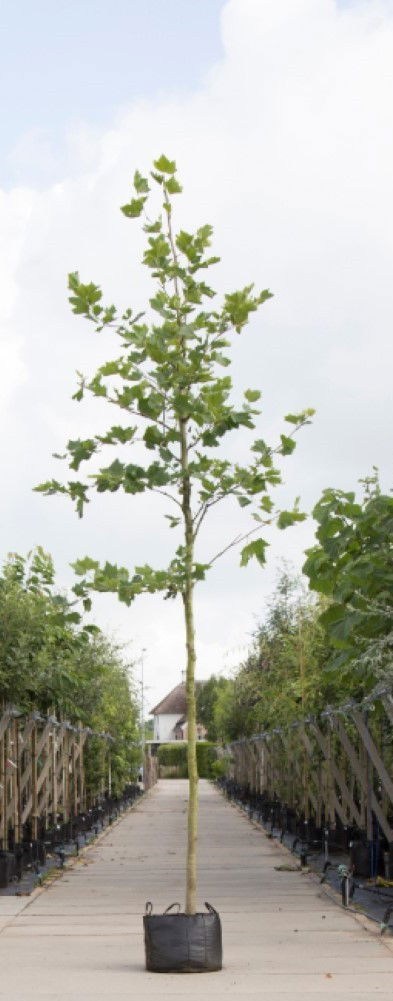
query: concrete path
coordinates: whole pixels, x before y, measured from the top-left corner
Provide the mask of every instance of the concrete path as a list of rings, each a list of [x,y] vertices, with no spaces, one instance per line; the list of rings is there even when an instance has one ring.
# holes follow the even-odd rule
[[[200,904],[206,899],[220,909],[223,925],[225,970],[221,973],[196,975],[162,975],[145,973],[141,916],[148,898],[159,912],[174,900],[183,901],[186,782],[165,780],[53,886],[30,899],[0,898],[0,999],[10,1001],[115,1001],[198,997],[204,1001],[268,999],[274,1001],[316,1001],[327,998],[337,1001],[391,1001],[393,994],[393,953],[373,929],[365,930],[357,920],[327,899],[309,876],[275,871],[274,867],[289,858],[285,850],[253,825],[205,782],[201,782]]]

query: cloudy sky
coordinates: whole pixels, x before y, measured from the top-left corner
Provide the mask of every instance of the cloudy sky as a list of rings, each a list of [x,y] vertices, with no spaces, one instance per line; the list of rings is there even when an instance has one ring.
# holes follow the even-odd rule
[[[97,401],[78,405],[71,401],[77,368],[88,373],[117,350],[104,335],[100,339],[68,311],[65,274],[72,269],[104,285],[107,300],[142,308],[149,293],[148,277],[138,263],[142,246],[139,232],[117,210],[127,198],[133,169],[147,170],[152,159],[163,151],[177,160],[186,193],[177,201],[177,218],[184,229],[209,221],[215,226],[215,249],[223,258],[214,275],[219,293],[254,281],[275,294],[235,345],[233,376],[238,385],[263,390],[263,412],[258,430],[270,442],[280,433],[282,415],[312,405],[318,410],[313,426],[302,432],[295,455],[284,461],[285,486],[277,492],[277,503],[289,505],[297,494],[309,512],[325,486],[357,489],[358,480],[377,464],[384,488],[391,487],[392,280],[391,276],[393,141],[393,3],[388,0],[157,0],[60,0],[55,5],[47,0],[8,0],[2,14],[2,116],[0,174],[0,352],[1,556],[40,544],[53,554],[61,587],[73,583],[69,563],[85,553],[131,566],[145,560],[160,566],[169,557],[173,541],[157,504],[105,496],[92,504],[81,523],[68,503],[31,493],[33,485],[62,471],[51,457],[69,439],[105,428],[108,418]],[[312,520],[285,533],[271,532],[268,568],[240,571],[234,551],[224,558],[197,594],[199,677],[230,669],[242,657],[284,557],[298,567],[313,535]],[[148,596],[128,610],[105,595],[95,602],[95,620],[137,655],[145,647],[149,705],[179,681],[184,662],[181,605]],[[248,523],[232,510],[213,519],[204,539],[203,556]],[[233,447],[241,460],[246,446],[239,440]]]

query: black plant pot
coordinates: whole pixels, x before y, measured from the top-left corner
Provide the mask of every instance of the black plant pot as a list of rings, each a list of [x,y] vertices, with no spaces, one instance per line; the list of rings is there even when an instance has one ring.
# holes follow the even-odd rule
[[[0,888],[6,888],[8,885],[13,873],[13,857],[10,853],[2,852],[0,854]]]
[[[353,867],[354,875],[365,878],[369,878],[371,874],[371,861],[370,842],[354,841],[351,846],[350,851],[350,855],[351,863]]]
[[[221,922],[218,912],[206,902],[207,913],[199,913],[192,915],[181,913],[179,904],[173,904],[161,915],[152,913],[152,903],[148,902],[143,920],[144,924],[146,968],[149,972],[174,973],[189,973],[212,972],[222,970],[222,941]],[[179,907],[177,913],[168,913],[175,906]]]

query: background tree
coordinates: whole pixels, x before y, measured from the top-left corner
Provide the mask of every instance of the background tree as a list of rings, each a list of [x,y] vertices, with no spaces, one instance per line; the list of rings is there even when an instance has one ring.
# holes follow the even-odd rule
[[[150,180],[135,171],[134,193],[122,210],[127,219],[143,216],[147,245],[142,261],[150,270],[156,284],[147,315],[135,314],[131,308],[118,312],[114,305],[104,306],[98,285],[81,283],[77,272],[69,275],[70,300],[74,313],[86,317],[98,331],[109,327],[120,340],[122,353],[101,366],[89,381],[82,376],[74,399],[81,400],[87,391],[119,410],[127,422],[111,426],[106,433],[68,442],[66,458],[74,471],[107,447],[119,446],[118,457],[108,465],[94,470],[87,480],[49,481],[37,488],[47,494],[64,493],[74,500],[80,517],[92,491],[116,493],[120,488],[130,495],[150,491],[165,495],[170,504],[169,527],[181,530],[181,537],[169,566],[157,570],[145,564],[131,569],[107,563],[103,566],[89,556],[74,565],[80,580],[75,589],[89,607],[91,590],[116,592],[121,600],[129,604],[141,593],[162,591],[167,597],[182,596],[187,657],[188,750],[189,791],[186,912],[195,913],[196,901],[197,777],[196,748],[194,589],[222,554],[234,546],[241,546],[241,564],[245,566],[253,556],[263,565],[267,543],[260,530],[274,518],[270,491],[282,479],[274,458],[293,452],[295,432],[308,422],[313,411],[286,415],[292,433],[282,434],[276,449],[259,437],[251,447],[249,464],[243,466],[226,458],[221,451],[224,437],[233,430],[254,428],[260,390],[246,389],[241,405],[231,402],[231,378],[219,372],[231,364],[226,352],[232,332],[241,333],[249,318],[270,296],[268,289],[255,293],[252,284],[224,297],[222,305],[213,304],[215,294],[203,276],[218,259],[208,253],[213,229],[205,224],[193,234],[181,230],[175,234],[172,223],[172,198],[181,191],[174,162],[161,155],[150,175],[161,193],[161,208],[149,216]],[[232,539],[224,539],[218,553],[197,559],[196,544],[210,508],[231,498],[252,512],[253,524]],[[293,511],[277,513],[278,524],[282,529],[304,517],[295,503]],[[138,443],[137,461],[129,461],[129,449]],[[145,458],[139,459],[142,444]]]
[[[280,576],[264,617],[256,629],[248,655],[224,690],[216,690],[216,698],[212,711],[218,739],[231,740],[267,729],[271,726],[283,725],[303,715],[320,711],[327,702],[332,701],[341,694],[326,672],[332,650],[320,621],[321,603],[306,591],[301,578],[285,569]]]
[[[318,600],[305,590],[302,579],[283,571],[264,618],[257,629],[248,655],[224,690],[217,690],[212,678],[213,705],[209,706],[218,737],[224,740],[232,740],[311,713],[318,713],[328,704],[337,705],[351,698],[359,699],[381,681],[391,684],[393,679],[393,498],[380,491],[377,472],[363,481],[364,497],[359,503],[354,493],[330,489],[325,491],[313,511],[317,524],[317,544],[308,550],[304,570],[314,591],[318,592]]]
[[[312,512],[318,526],[316,533],[318,544],[307,551],[304,572],[309,578],[311,588],[329,597],[329,606],[320,618],[335,652],[330,664],[332,675],[353,680],[351,687],[357,686],[357,695],[368,690],[379,677],[392,680],[393,628],[393,498],[380,492],[377,470],[363,482],[364,496],[361,502],[356,501],[354,493],[331,489],[325,491]]]
[[[27,712],[34,709],[45,715],[54,712],[58,718],[81,724],[99,733],[111,733],[115,738],[111,741],[95,738],[87,740],[85,757],[88,789],[97,793],[101,791],[103,781],[107,782],[110,756],[113,790],[119,792],[136,773],[138,760],[138,705],[130,684],[130,665],[124,662],[121,650],[95,626],[84,624],[73,603],[56,589],[54,565],[51,557],[39,547],[26,557],[14,553],[8,558],[0,575],[0,700]]]
[[[215,709],[219,695],[222,692],[226,689],[230,683],[226,678],[213,675],[207,680],[198,682],[196,688],[196,709],[198,721],[206,727],[207,731],[207,739],[210,741],[216,741],[218,737],[215,715]]]

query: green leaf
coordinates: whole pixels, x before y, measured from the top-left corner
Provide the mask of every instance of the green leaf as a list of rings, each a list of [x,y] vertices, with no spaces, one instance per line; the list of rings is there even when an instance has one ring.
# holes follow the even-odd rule
[[[300,425],[306,423],[306,424],[310,423],[309,418],[315,415],[315,408],[308,408],[298,414],[290,414],[286,415],[284,419],[288,422],[295,425]]]
[[[90,459],[97,449],[97,442],[93,439],[82,440],[78,439],[78,440],[68,442],[67,447],[69,454],[72,460],[69,465],[73,470],[78,470],[81,463]]]
[[[237,498],[238,502],[241,507],[244,507],[249,505],[252,503],[250,499],[246,496],[240,494]]]
[[[183,189],[179,182],[173,177],[171,177],[167,180],[166,185],[167,191],[171,194],[181,193]]]
[[[119,367],[121,363],[121,359],[115,359],[115,360],[107,362],[100,367],[99,371],[102,376],[107,377],[114,375],[119,373]]]
[[[346,606],[343,604],[337,604],[337,603],[329,606],[327,610],[321,614],[320,621],[324,626],[328,626],[334,623],[341,622],[345,619],[346,611]]]
[[[249,389],[244,392],[244,393],[245,398],[250,402],[254,402],[258,401],[261,397],[261,392],[257,390],[253,390]]]
[[[87,556],[83,558],[77,560],[70,565],[74,571],[78,576],[82,576],[86,573],[90,571],[96,571],[99,566],[99,562]]]
[[[35,492],[41,492],[47,495],[51,495],[57,493],[67,493],[67,488],[55,480],[53,479],[42,483],[33,488]]]
[[[281,511],[277,519],[277,524],[278,528],[283,529],[289,527],[298,522],[304,521],[307,517],[305,513],[300,512],[296,510],[291,511]]]
[[[147,178],[143,177],[137,169],[134,174],[134,180],[133,178],[134,187],[137,193],[140,194],[149,193],[149,186]]]
[[[162,222],[161,217],[154,222],[152,223],[147,223],[143,226],[144,232],[149,233],[157,233],[161,231],[162,227]]]
[[[99,443],[111,445],[117,443],[125,444],[132,441],[137,431],[137,427],[132,427],[112,426],[104,436],[97,436]]]
[[[99,371],[93,378],[90,382],[87,387],[91,393],[95,396],[100,397],[107,397],[107,390],[106,386],[102,383],[101,378],[101,374]]]
[[[69,301],[75,314],[84,315],[91,319],[95,319],[102,313],[102,307],[98,305],[102,297],[102,293],[99,287],[93,283],[84,284],[79,281],[79,276],[78,272],[73,272],[68,275],[68,287],[74,294],[69,297]]]
[[[162,173],[171,175],[175,173],[176,169],[176,165],[175,161],[170,161],[163,153],[158,159],[154,161],[154,166],[156,170]]]
[[[142,197],[138,199],[133,199],[127,204],[121,206],[121,210],[127,218],[135,218],[140,216],[142,212],[146,199],[146,197]]]
[[[271,513],[274,507],[273,501],[271,499],[269,495],[266,495],[260,499],[260,508],[267,513]]]
[[[124,474],[124,489],[126,493],[133,494],[141,493],[146,489],[145,470],[141,466],[134,464],[129,464],[125,467]]]
[[[247,544],[241,551],[241,559],[240,564],[242,567],[247,565],[252,557],[255,557],[262,567],[266,561],[266,549],[268,544],[264,539],[260,538]]]
[[[294,439],[284,435],[285,434],[280,434],[281,444],[281,453],[284,455],[289,455],[294,451],[296,447],[296,443]]]
[[[214,360],[215,362],[223,367],[228,367],[231,363],[230,359],[222,354],[215,351],[214,356]]]
[[[163,434],[156,425],[150,425],[145,431],[143,436],[145,444],[148,449],[153,449],[161,445],[164,438]]]
[[[181,522],[181,518],[170,515],[164,515],[164,516],[169,522],[170,529],[171,528],[176,528]]]
[[[124,477],[124,465],[116,458],[110,466],[100,469],[99,473],[94,478],[96,486],[97,492],[101,493],[107,491],[116,492],[123,483]]]
[[[199,581],[205,579],[206,573],[209,568],[208,564],[195,563],[193,567],[193,575],[195,580]]]

